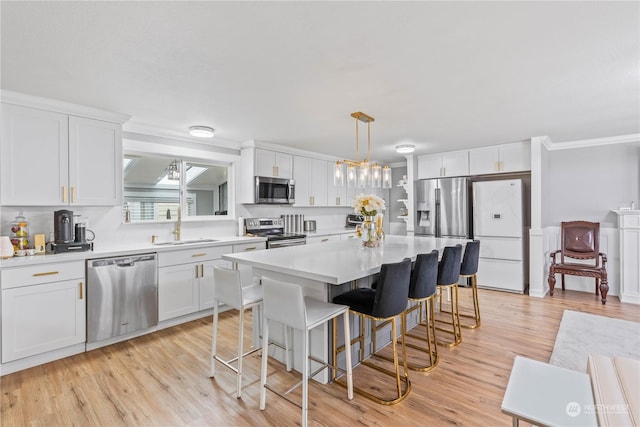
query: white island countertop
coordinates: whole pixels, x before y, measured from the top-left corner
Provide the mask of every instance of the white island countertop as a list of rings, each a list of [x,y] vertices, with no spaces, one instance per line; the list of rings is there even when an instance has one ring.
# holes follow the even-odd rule
[[[446,246],[453,246],[457,244],[465,244],[469,239],[447,238],[437,238],[422,236],[386,236],[382,246],[375,248],[364,248],[360,239],[352,239],[328,242],[321,244],[293,246],[261,251],[229,254],[223,255],[222,259],[265,270],[318,281],[336,285],[348,282],[378,273],[382,264],[398,262],[409,256],[414,261],[417,254],[430,252],[435,249],[441,251]]]

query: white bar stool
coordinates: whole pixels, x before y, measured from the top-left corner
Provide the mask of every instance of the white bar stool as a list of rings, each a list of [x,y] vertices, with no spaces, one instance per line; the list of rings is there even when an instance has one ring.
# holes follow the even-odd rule
[[[310,330],[332,319],[336,322],[338,316],[343,315],[344,323],[347,387],[348,400],[353,399],[353,387],[350,344],[349,313],[349,306],[330,303],[303,296],[302,287],[298,284],[274,280],[264,276],[262,280],[263,294],[263,343],[261,381],[260,410],[264,410],[266,405],[266,391],[267,389],[302,408],[302,427],[307,426],[308,403],[308,378],[313,377],[326,368],[337,370],[337,362],[333,359],[333,365],[328,364],[309,355],[309,334]],[[269,335],[269,320],[273,320],[281,323],[287,327],[303,331],[303,369],[301,382],[283,393],[275,390],[267,384],[267,370]],[[286,395],[297,388],[302,383],[302,405],[297,404]],[[309,371],[309,359],[321,364],[323,366],[311,373]]]
[[[254,284],[242,287],[239,271],[219,266],[214,266],[214,280],[215,284],[214,297],[214,305],[211,358],[210,363],[210,377],[214,379],[215,371],[215,361],[219,362],[236,373],[237,381],[237,388],[236,397],[241,399],[242,377],[242,363],[244,357],[260,350],[260,347],[254,348],[243,354],[244,326],[244,310],[259,306],[262,302],[262,290],[260,284]],[[237,356],[229,360],[225,360],[217,355],[217,340],[219,309],[219,303],[223,303],[235,309],[239,310],[239,335]],[[237,368],[231,364],[237,361]]]

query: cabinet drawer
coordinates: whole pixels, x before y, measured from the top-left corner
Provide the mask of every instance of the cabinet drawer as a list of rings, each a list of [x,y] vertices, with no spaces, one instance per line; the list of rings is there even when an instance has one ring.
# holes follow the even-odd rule
[[[62,281],[81,278],[83,281],[85,274],[85,261],[75,261],[63,263],[46,264],[35,266],[8,268],[0,271],[2,289],[7,289],[39,284]]]
[[[250,243],[233,245],[233,253],[237,253],[251,251],[266,249],[266,242],[253,242],[255,243]]]
[[[232,253],[232,246],[228,245],[223,246],[212,246],[163,252],[158,253],[158,266],[163,267],[172,265],[176,265],[188,263],[199,262],[221,258],[223,254]]]
[[[523,259],[523,244],[522,239],[515,238],[485,237],[475,237],[480,240],[480,252],[479,254],[480,258],[492,259],[521,260]]]

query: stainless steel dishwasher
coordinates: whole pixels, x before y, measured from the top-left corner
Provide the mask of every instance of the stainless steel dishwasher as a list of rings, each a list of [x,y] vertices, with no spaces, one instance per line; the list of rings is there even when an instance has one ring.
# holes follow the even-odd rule
[[[157,253],[87,260],[87,343],[93,343],[148,328],[158,324]]]

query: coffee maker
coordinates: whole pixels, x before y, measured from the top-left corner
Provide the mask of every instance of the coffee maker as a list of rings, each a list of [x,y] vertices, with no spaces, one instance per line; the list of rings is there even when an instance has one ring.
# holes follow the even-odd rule
[[[53,253],[59,253],[83,251],[87,251],[92,249],[92,243],[85,241],[85,224],[77,224],[76,231],[76,237],[74,238],[74,219],[73,211],[67,210],[59,210],[54,212],[54,240],[51,244],[51,249]]]

